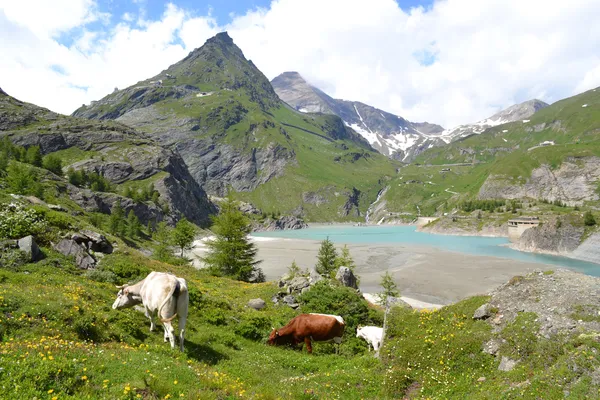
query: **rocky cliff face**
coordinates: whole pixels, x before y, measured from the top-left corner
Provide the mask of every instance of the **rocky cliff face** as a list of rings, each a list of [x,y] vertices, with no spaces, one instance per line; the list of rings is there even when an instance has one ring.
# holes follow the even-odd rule
[[[518,199],[522,198],[543,199],[551,201],[559,200],[573,206],[582,204],[587,201],[596,201],[600,198],[597,190],[600,179],[600,157],[567,157],[558,169],[553,169],[547,164],[533,170],[531,176],[525,183],[521,183],[517,180],[500,175],[492,175],[488,177],[482,186],[478,195],[480,199]]]
[[[150,220],[175,222],[181,215],[200,225],[208,225],[209,215],[215,211],[214,206],[209,202],[205,192],[193,179],[180,155],[164,147],[137,131],[125,125],[110,121],[102,122],[85,120],[57,115],[33,105],[21,102],[6,95],[0,101],[4,107],[0,111],[0,120],[5,121],[0,132],[0,137],[6,136],[15,144],[26,147],[39,146],[43,155],[77,148],[78,161],[63,160],[64,170],[70,167],[79,170],[99,173],[114,184],[140,180],[151,180],[160,195],[160,201],[167,205],[171,213],[166,213],[154,204],[138,203],[113,193],[96,193],[67,184],[66,189],[74,201],[87,210],[109,213],[112,206],[118,199],[127,211],[133,209],[140,220],[146,222]]]
[[[572,252],[580,245],[584,232],[583,227],[577,227],[556,217],[538,226],[526,230],[521,237],[518,243],[515,244],[515,248],[523,251],[565,255]]]
[[[574,258],[581,260],[595,263],[600,264],[600,233],[596,232],[588,237],[580,246],[568,256]]]
[[[276,208],[286,214],[303,207],[302,192],[332,186],[340,193],[353,190],[346,178],[348,164],[360,165],[366,170],[373,169],[392,171],[391,163],[375,152],[368,142],[346,125],[338,116],[331,114],[317,114],[305,115],[293,110],[279,99],[268,81],[252,62],[245,59],[242,52],[224,32],[212,38],[185,58],[154,77],[113,93],[96,102],[75,111],[74,115],[102,120],[113,119],[143,132],[151,139],[181,155],[192,177],[208,194],[220,197],[230,191],[245,193],[268,190],[269,196],[248,194],[254,203],[259,198],[259,207],[273,209],[272,202],[285,203],[285,209]],[[351,211],[352,204],[337,214],[337,205],[324,212],[319,209],[319,218],[343,218],[359,215],[359,210]],[[113,175],[127,175],[128,166],[114,163],[110,168]],[[316,164],[323,166],[324,176],[315,176],[313,169]],[[374,172],[373,177],[361,177],[363,181],[380,179]],[[285,197],[284,202],[274,198],[273,193]],[[352,182],[360,191],[367,186]],[[335,215],[323,217],[327,213]]]
[[[507,123],[523,120],[524,122],[535,113],[541,109],[547,107],[548,104],[537,99],[533,99],[510,107],[497,113],[490,117],[475,123],[462,125],[446,130],[441,133],[441,137],[447,142],[454,141],[471,135],[483,133],[488,128]]]
[[[290,106],[301,112],[308,113],[323,113],[337,115],[350,127],[367,140],[370,145],[385,155],[408,163],[417,155],[429,148],[445,144],[446,143],[437,137],[444,129],[438,125],[427,123],[413,123],[398,116],[359,102],[334,99],[319,89],[306,82],[298,72],[285,72],[271,81],[277,95]]]

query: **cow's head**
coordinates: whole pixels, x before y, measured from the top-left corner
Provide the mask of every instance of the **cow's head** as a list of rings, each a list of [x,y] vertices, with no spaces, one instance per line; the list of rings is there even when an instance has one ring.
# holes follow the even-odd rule
[[[112,306],[113,309],[129,308],[141,303],[141,297],[130,292],[127,284],[122,286],[116,286],[120,289],[118,293],[115,301]]]
[[[267,344],[272,345],[276,345],[279,338],[279,333],[276,329],[274,327],[271,333],[267,342]]]

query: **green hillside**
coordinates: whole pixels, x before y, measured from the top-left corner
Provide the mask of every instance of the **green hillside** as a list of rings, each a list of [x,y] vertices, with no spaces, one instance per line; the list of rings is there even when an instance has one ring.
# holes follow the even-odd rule
[[[280,101],[266,78],[243,54],[225,32],[207,41],[203,46],[152,78],[111,94],[100,100],[75,111],[74,116],[103,120],[114,119],[140,130],[181,155],[194,178],[208,194],[222,197],[229,193],[240,199],[251,202],[265,212],[293,213],[311,221],[362,220],[369,203],[374,200],[384,178],[393,176],[395,165],[370,147],[364,139],[349,128],[337,116],[318,114],[300,114]]]
[[[534,202],[543,200],[556,201],[572,206],[589,207],[593,210],[599,206],[600,178],[594,171],[600,152],[600,90],[594,89],[573,97],[559,101],[537,112],[526,122],[520,121],[491,128],[479,135],[474,135],[439,148],[433,148],[419,155],[413,164],[400,169],[397,177],[389,182],[389,189],[383,198],[386,203],[386,210],[398,218],[410,220],[419,214],[418,204],[422,215],[431,216],[453,211],[464,201],[478,199],[530,200]],[[533,171],[540,171],[548,178],[548,182],[532,177]],[[561,167],[567,161],[572,172],[561,171]],[[543,208],[531,210],[535,215],[547,209]]]
[[[35,235],[46,257],[36,263],[28,263],[18,251],[4,247],[0,253],[0,385],[3,398],[96,399],[159,399],[180,398],[203,399],[398,399],[437,399],[460,398],[485,399],[515,398],[532,399],[561,399],[567,390],[571,399],[593,398],[600,388],[594,377],[600,362],[597,334],[579,328],[573,333],[544,338],[537,333],[540,322],[532,312],[519,312],[515,320],[494,331],[490,322],[471,318],[475,310],[490,298],[481,296],[468,299],[435,312],[424,312],[395,308],[388,321],[388,338],[378,360],[355,335],[356,324],[382,325],[382,311],[369,306],[354,290],[334,285],[311,289],[309,298],[301,298],[301,310],[269,303],[271,296],[280,290],[275,283],[250,284],[212,276],[203,271],[153,260],[92,223],[92,214],[85,213],[75,217],[40,206],[24,206],[36,213]],[[163,342],[161,329],[150,333],[147,317],[135,310],[111,310],[118,284],[141,279],[151,271],[168,271],[186,279],[190,293],[190,313],[187,321],[185,351],[181,353]],[[272,326],[281,326],[299,312],[326,312],[343,315],[348,324],[338,355],[328,343],[315,343],[313,355],[293,349],[267,346],[265,342]],[[73,258],[61,256],[48,244],[68,232],[77,232],[85,227],[104,233],[119,249],[102,257],[96,269],[84,271],[76,268]],[[498,351],[520,362],[512,372],[498,371],[501,358],[482,352],[483,344],[493,339],[505,341]],[[597,322],[597,305],[578,305],[570,319]],[[520,283],[553,276],[551,270],[540,278],[515,277],[504,290],[518,290]],[[267,299],[267,307],[258,311],[245,306],[253,298]],[[143,240],[137,243],[145,249],[151,242]],[[499,310],[491,308],[491,314],[499,314]],[[0,212],[7,213],[4,202]]]

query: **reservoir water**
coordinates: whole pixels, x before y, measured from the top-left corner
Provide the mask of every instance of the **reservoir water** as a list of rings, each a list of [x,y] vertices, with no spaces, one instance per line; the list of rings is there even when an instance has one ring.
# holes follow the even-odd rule
[[[399,243],[411,245],[431,246],[442,250],[467,254],[497,257],[557,266],[568,268],[593,276],[600,276],[600,264],[586,262],[565,257],[522,252],[512,249],[507,246],[510,242],[507,238],[441,235],[418,232],[414,226],[320,226],[306,229],[253,233],[253,236],[316,240],[320,241],[328,238],[336,244],[390,244]]]

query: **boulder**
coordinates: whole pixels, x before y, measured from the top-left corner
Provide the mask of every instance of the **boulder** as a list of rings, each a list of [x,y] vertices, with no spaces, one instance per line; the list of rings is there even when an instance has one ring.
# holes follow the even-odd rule
[[[55,250],[62,254],[66,256],[71,256],[75,257],[76,265],[81,269],[90,269],[95,267],[96,261],[86,250],[83,246],[71,239],[62,239],[58,244],[54,246]]]
[[[516,365],[517,365],[519,361],[517,360],[513,360],[505,356],[503,356],[499,365],[498,370],[508,372],[514,369]]]
[[[338,270],[336,274],[336,278],[343,286],[350,287],[356,289],[358,288],[357,282],[356,278],[351,270],[347,267],[341,266]]]
[[[311,286],[315,284],[323,279],[323,276],[319,274],[316,270],[317,269],[312,268],[310,271],[309,280]]]
[[[90,250],[107,254],[111,254],[113,252],[113,248],[110,242],[106,238],[106,237],[96,232],[88,230],[83,230],[80,232],[72,235],[72,239],[79,244],[83,244],[88,250]]]
[[[59,205],[52,204],[48,204],[48,208],[50,208],[52,210],[62,212],[67,212],[67,208],[66,210],[63,206]]]
[[[501,343],[499,340],[495,339],[491,339],[483,345],[483,352],[495,356],[497,355],[500,348]]]
[[[288,284],[288,292],[289,294],[302,292],[302,288],[303,289],[310,286],[309,278],[298,276],[299,277],[294,277]]]
[[[248,307],[252,308],[256,310],[260,310],[264,308],[266,306],[266,302],[262,299],[258,298],[254,299],[249,300],[248,305]]]
[[[19,249],[27,254],[31,261],[35,262],[41,259],[43,255],[36,242],[32,235],[30,235],[25,237],[18,240],[18,245]]]
[[[299,307],[299,305],[295,297],[291,295],[288,295],[283,298],[283,302],[292,308],[295,309]]]
[[[481,306],[475,311],[473,316],[472,318],[477,320],[481,320],[489,318],[491,315],[491,307],[489,303],[486,303]]]

